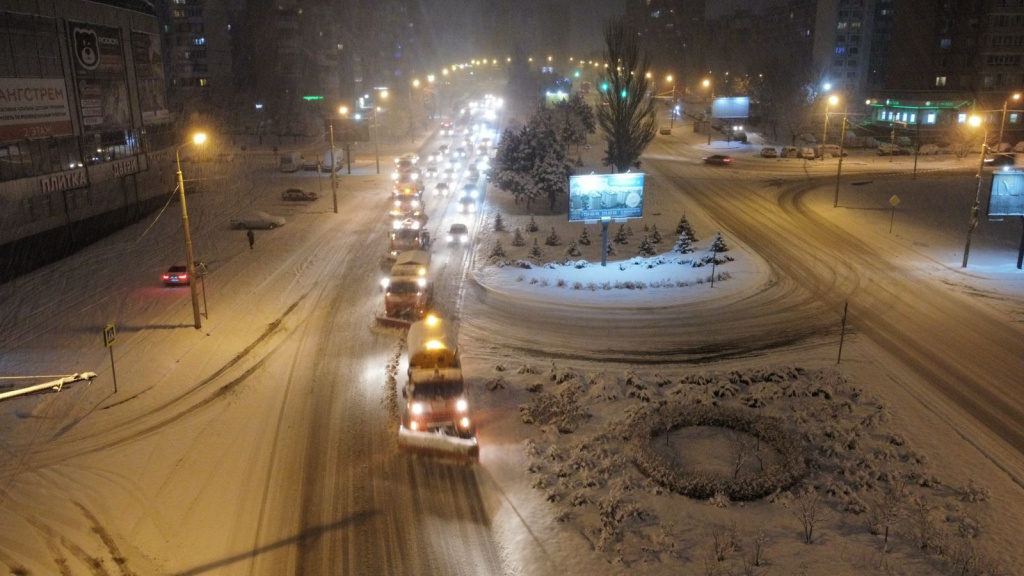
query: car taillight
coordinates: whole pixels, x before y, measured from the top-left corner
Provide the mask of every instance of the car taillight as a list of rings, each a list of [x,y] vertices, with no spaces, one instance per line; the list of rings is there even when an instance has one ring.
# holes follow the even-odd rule
[[[170,279],[170,275],[168,274],[163,274],[162,277],[163,280],[168,280]]]

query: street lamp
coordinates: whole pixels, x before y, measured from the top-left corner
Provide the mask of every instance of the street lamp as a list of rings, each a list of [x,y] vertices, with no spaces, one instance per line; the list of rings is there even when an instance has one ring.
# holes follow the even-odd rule
[[[1002,117],[1000,125],[999,136],[997,143],[997,153],[1002,143],[1003,134],[1006,121],[1007,110],[1009,101],[1012,100],[1017,103],[1021,98],[1021,93],[1014,93],[1005,101],[1002,110]]]
[[[380,108],[375,97],[373,104],[373,115],[374,141],[376,165],[376,173],[380,175],[380,160],[379,137],[379,132],[378,117],[377,113]],[[388,96],[388,90],[385,88],[375,88],[377,94],[381,100],[386,100]]]
[[[710,147],[711,141],[711,120],[713,111],[714,91],[713,85],[710,79],[706,78],[702,81],[702,86],[709,91],[711,108],[709,108],[707,118],[705,119],[708,136],[708,144]]]
[[[827,144],[828,120],[829,112],[829,106],[837,104],[839,99],[836,95],[832,95],[826,100],[825,109],[825,118],[823,134],[822,145]],[[825,158],[824,149],[822,149],[821,158],[824,161]]]
[[[180,149],[187,145],[187,144],[176,147],[175,152],[176,157],[178,189],[180,198],[186,253],[186,270],[188,275],[194,319],[194,328],[201,329],[201,321],[196,282],[194,254],[187,209],[183,175],[181,170],[180,157]],[[206,134],[198,133],[193,136],[192,143],[200,145],[206,141]]]
[[[966,268],[967,266],[971,242],[972,232],[977,226],[979,221],[980,199],[981,182],[987,146],[987,126],[984,132],[980,154],[978,171],[976,177],[976,194],[974,202],[970,210],[969,221],[965,247],[962,264],[962,268]],[[969,120],[969,124],[974,127],[982,125],[982,118],[978,116],[972,116]]]
[[[674,126],[674,120],[676,112],[675,107],[675,83],[674,78],[671,74],[666,76],[666,80],[671,83],[670,111],[670,131]]]

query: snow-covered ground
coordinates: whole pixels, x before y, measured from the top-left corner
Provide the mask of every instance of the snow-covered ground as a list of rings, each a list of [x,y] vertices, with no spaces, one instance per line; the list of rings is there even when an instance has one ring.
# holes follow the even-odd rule
[[[834,333],[785,349],[709,364],[630,364],[536,358],[489,348],[484,338],[459,341],[480,424],[481,455],[476,474],[505,574],[1024,574],[1024,491],[1007,469],[1020,469],[1020,453],[995,463],[968,419],[958,420],[939,410],[940,399],[921,395],[920,378],[884,349],[853,332],[844,341],[841,364]],[[292,515],[287,494],[260,494],[280,474],[285,454],[270,453],[278,407],[285,412],[288,382],[303,365],[249,363],[247,353],[264,346],[296,359],[313,356],[314,343],[274,340],[277,332],[306,330],[316,293],[338,281],[322,272],[339,261],[365,272],[376,255],[331,252],[342,229],[321,199],[316,211],[288,207],[289,224],[274,235],[257,233],[256,251],[250,253],[240,233],[211,232],[203,246],[217,270],[212,312],[198,345],[187,303],[156,287],[140,293],[96,284],[122,275],[139,285],[170,252],[139,227],[0,289],[3,337],[0,372],[53,373],[66,365],[101,373],[101,382],[0,404],[0,563],[13,574],[152,574],[259,573],[258,558],[298,544],[261,534],[267,517]],[[713,217],[684,199],[654,190],[644,215],[605,267],[599,267],[600,228],[591,224],[579,257],[563,253],[584,227],[543,211],[533,215],[539,230],[527,232],[530,216],[493,189],[477,225],[470,281],[507,299],[574,307],[590,317],[741,298],[761,289],[771,273],[754,249],[723,233],[730,259],[712,267],[691,265],[704,256],[719,227]],[[908,179],[909,161],[900,157],[889,170],[898,176],[872,185],[844,186],[840,211],[832,208],[832,188],[820,183],[801,198],[804,205],[874,246],[899,246],[924,290],[954,290],[975,294],[1019,324],[1024,277],[1014,266],[1018,223],[983,223],[975,232],[970,268],[958,268],[973,179],[966,160],[925,159],[925,169],[961,168],[947,178]],[[756,159],[756,147],[732,147],[738,169],[711,177],[794,179],[828,175],[835,165]],[[380,407],[392,354],[350,368],[366,376],[351,383]],[[680,128],[670,140],[659,139],[650,156],[700,158],[700,139]],[[110,393],[110,362],[98,331],[113,314],[121,319],[117,364],[120,396]],[[373,196],[380,186],[364,156],[362,171],[346,181],[346,194]],[[795,474],[752,502],[726,496],[784,472]],[[697,235],[692,254],[671,253],[677,224],[684,213]],[[475,301],[459,311],[494,333],[508,330]],[[641,238],[656,227],[662,238],[656,257],[633,258]],[[529,261],[534,238],[543,252],[529,268],[488,257],[499,240],[511,262]],[[317,249],[293,254],[298,229],[317,229]],[[196,222],[223,217],[224,207],[196,199]],[[852,173],[870,169],[881,161],[857,154],[846,161]],[[777,418],[786,435],[736,415]],[[687,497],[672,491],[710,484],[710,496]],[[779,470],[796,445],[805,467]],[[154,233],[176,235],[175,226],[163,220]],[[510,242],[518,226],[528,242],[520,248]],[[125,270],[124,263],[141,259],[150,269]],[[506,232],[492,229],[496,213],[502,213]],[[901,200],[892,221],[889,200],[895,192]],[[546,246],[552,228],[563,243]],[[651,342],[629,342],[640,351]]]

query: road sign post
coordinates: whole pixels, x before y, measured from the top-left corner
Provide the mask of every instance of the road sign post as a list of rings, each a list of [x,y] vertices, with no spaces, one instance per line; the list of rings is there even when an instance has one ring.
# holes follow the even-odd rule
[[[114,389],[114,393],[117,394],[117,387],[116,374],[114,362],[113,345],[116,341],[116,328],[114,324],[110,322],[104,329],[104,345],[110,352],[110,357]]]

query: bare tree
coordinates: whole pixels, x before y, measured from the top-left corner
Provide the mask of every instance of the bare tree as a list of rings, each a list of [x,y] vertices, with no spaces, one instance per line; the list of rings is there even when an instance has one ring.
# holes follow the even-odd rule
[[[617,172],[624,172],[636,164],[641,154],[655,136],[657,127],[656,100],[651,97],[649,82],[645,75],[649,67],[649,58],[642,50],[635,30],[622,19],[614,19],[606,25],[604,33],[606,48],[606,72],[599,80],[601,103],[597,112],[597,120],[603,132],[606,148],[603,163],[607,166],[613,166]]]
[[[795,498],[791,511],[794,515],[802,524],[804,540],[806,544],[812,543],[814,536],[814,530],[820,518],[820,509],[821,501],[818,492],[813,488],[809,487]]]

